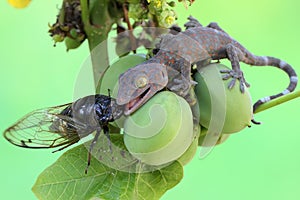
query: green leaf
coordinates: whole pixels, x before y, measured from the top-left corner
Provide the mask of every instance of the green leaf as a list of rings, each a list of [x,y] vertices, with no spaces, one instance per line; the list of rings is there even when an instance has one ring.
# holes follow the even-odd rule
[[[85,143],[67,151],[53,164],[41,173],[38,178],[32,189],[36,196],[40,199],[54,200],[61,199],[106,199],[110,200],[119,199],[123,200],[142,199],[152,200],[158,199],[167,191],[179,183],[183,176],[183,168],[181,164],[176,161],[166,167],[154,169],[139,162],[124,149],[123,136],[118,134],[112,134],[111,137],[113,147],[111,152],[100,147],[108,146],[107,140],[105,140],[105,136],[100,137],[93,151],[93,155],[89,169],[87,174],[84,173],[87,163],[88,149],[90,142]],[[99,158],[98,161],[95,156]]]

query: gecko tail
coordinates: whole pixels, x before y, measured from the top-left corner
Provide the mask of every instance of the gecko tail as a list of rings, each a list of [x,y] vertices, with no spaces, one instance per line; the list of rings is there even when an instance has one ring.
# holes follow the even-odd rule
[[[262,98],[256,102],[253,106],[253,112],[262,104],[284,95],[290,93],[295,90],[296,87],[298,82],[298,78],[296,73],[292,66],[287,63],[284,61],[277,58],[266,56],[256,56],[255,63],[254,65],[257,66],[273,66],[278,68],[284,71],[289,77],[290,81],[288,86],[285,90],[280,93]]]

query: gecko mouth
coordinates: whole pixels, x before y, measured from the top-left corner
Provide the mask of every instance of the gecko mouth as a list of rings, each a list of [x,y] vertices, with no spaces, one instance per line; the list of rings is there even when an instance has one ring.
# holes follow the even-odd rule
[[[129,115],[135,111],[147,101],[150,97],[150,95],[148,95],[150,92],[150,87],[146,89],[142,94],[135,98],[129,101],[126,105],[124,114],[127,115]]]

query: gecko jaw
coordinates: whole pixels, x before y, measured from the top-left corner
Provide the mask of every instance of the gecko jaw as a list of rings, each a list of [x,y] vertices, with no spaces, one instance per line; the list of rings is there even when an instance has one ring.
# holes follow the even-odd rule
[[[152,95],[149,95],[151,91],[151,88],[150,87],[146,89],[142,94],[135,98],[131,100],[126,104],[124,113],[125,115],[129,115],[133,113],[135,111],[147,101],[151,96]]]

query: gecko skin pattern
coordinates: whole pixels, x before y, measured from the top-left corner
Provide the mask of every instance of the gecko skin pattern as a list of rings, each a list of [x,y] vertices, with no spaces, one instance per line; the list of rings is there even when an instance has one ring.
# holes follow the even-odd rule
[[[125,114],[128,115],[135,111],[156,93],[164,88],[166,88],[185,98],[191,105],[195,101],[190,96],[192,86],[196,84],[191,77],[191,66],[195,64],[197,68],[207,65],[213,60],[227,59],[231,62],[232,70],[221,70],[224,80],[231,79],[228,86],[229,89],[233,88],[238,79],[241,92],[244,92],[244,86],[249,87],[240,68],[239,62],[243,62],[250,65],[257,66],[273,66],[279,68],[288,74],[290,81],[288,87],[281,93],[263,98],[259,100],[254,104],[253,109],[255,111],[259,105],[286,94],[292,92],[296,87],[298,80],[297,76],[293,68],[286,62],[276,58],[267,56],[257,56],[251,53],[238,42],[231,37],[215,23],[210,23],[207,27],[203,27],[194,17],[188,17],[189,21],[185,24],[186,30],[182,32],[177,32],[177,34],[167,34],[162,37],[161,41],[158,45],[157,53],[150,59],[130,69],[121,75],[119,79],[119,89],[117,99],[117,104],[121,105],[125,105]]]

